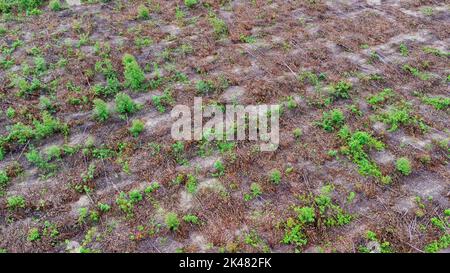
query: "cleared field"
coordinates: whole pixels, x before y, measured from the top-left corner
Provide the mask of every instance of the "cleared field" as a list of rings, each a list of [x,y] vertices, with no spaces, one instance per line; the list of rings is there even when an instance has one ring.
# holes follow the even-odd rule
[[[204,0],[166,1],[162,0],[16,1],[0,0],[0,252],[424,252],[450,251],[450,0],[361,1]],[[255,141],[175,141],[171,136],[171,109],[178,104],[193,106],[194,97],[203,97],[203,104],[223,107],[227,104],[281,104],[279,148],[272,152],[262,152]]]

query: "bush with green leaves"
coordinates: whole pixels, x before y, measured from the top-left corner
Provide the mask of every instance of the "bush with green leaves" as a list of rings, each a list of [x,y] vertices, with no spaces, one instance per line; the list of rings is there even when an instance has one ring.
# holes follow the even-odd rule
[[[180,223],[180,222],[176,213],[174,212],[168,212],[165,218],[165,222],[167,226],[170,230],[174,231],[178,230]]]
[[[60,0],[51,0],[49,3],[49,8],[53,11],[58,11],[62,10],[62,6]]]
[[[144,5],[139,5],[138,8],[138,18],[144,20],[149,19],[150,17],[150,13],[148,8]]]
[[[278,185],[281,181],[281,172],[279,170],[275,169],[270,172],[269,177],[270,182],[271,182],[276,185]]]
[[[49,136],[53,134],[58,131],[62,131],[63,133],[67,132],[67,125],[63,124],[57,119],[53,117],[52,117],[50,113],[46,111],[43,111],[41,115],[41,121],[37,120],[33,120],[33,124],[35,128],[34,131],[35,138],[39,140]]]
[[[198,225],[199,224],[200,224],[199,218],[197,216],[190,214],[183,216],[183,221],[187,222],[185,223],[190,223]]]
[[[6,172],[7,171],[1,170],[0,171],[0,196],[2,195],[4,191],[10,180],[10,178]]]
[[[429,105],[433,106],[436,110],[445,110],[450,108],[450,97],[438,96],[433,97],[425,96],[423,97],[422,98],[422,102]]]
[[[25,208],[25,201],[24,197],[19,195],[14,195],[16,196],[11,196],[7,198],[7,205],[8,209],[13,210],[15,210],[21,208]]]
[[[41,238],[41,236],[38,229],[36,228],[31,228],[28,233],[27,240],[30,242],[39,241]]]
[[[184,0],[185,5],[189,8],[193,8],[194,6],[198,4],[198,0]]]
[[[198,181],[196,177],[197,176],[191,175],[193,174],[189,174],[187,175],[186,188],[187,192],[188,192],[192,194],[196,192],[197,190]]]
[[[152,182],[149,186],[145,188],[144,193],[148,195],[149,194],[153,193],[154,192],[160,188],[160,184],[157,182]]]
[[[106,102],[100,99],[94,99],[93,104],[94,102],[94,107],[93,114],[94,118],[102,122],[106,121],[109,117],[110,115],[110,111],[108,106]]]
[[[19,122],[8,128],[9,132],[9,133],[5,140],[8,142],[12,142],[16,141],[20,144],[24,144],[29,140],[33,138],[34,138],[35,134],[33,128],[20,122]]]
[[[213,166],[215,170],[216,171],[212,174],[213,176],[214,177],[219,177],[223,176],[225,171],[225,167],[222,161],[221,160],[217,160],[214,164]]]
[[[196,88],[198,93],[201,94],[207,94],[213,92],[215,89],[214,83],[210,80],[200,80],[196,82]]]
[[[0,3],[0,13],[6,13],[27,12],[32,12],[34,11],[41,6],[44,2],[43,0],[1,0]]]
[[[244,196],[244,201],[249,201],[260,196],[262,194],[262,190],[260,185],[257,183],[252,183],[250,186],[250,193],[245,193]]]
[[[144,123],[140,120],[133,120],[132,123],[131,128],[130,126],[129,130],[132,135],[132,136],[137,137],[144,129]]]
[[[376,116],[376,120],[377,119],[390,126],[388,130],[390,132],[396,131],[398,129],[402,126],[414,125],[419,127],[422,131],[426,131],[428,127],[422,120],[419,116],[413,115],[411,110],[409,104],[403,104],[405,105],[393,106],[386,111]]]
[[[223,38],[227,36],[228,34],[229,33],[227,24],[221,19],[217,17],[217,15],[211,12],[209,15],[209,22],[213,28],[214,34],[217,39]]]
[[[379,151],[384,149],[384,144],[373,137],[369,133],[362,131],[358,131],[351,133],[349,127],[344,125],[338,133],[339,137],[345,141],[346,145],[341,148],[341,152],[349,157],[353,162],[357,164],[359,168],[359,172],[364,175],[370,175],[378,178],[382,178],[382,174],[379,168],[375,163],[370,160],[367,150],[374,148]]]
[[[352,87],[352,85],[350,82],[344,81],[339,81],[338,83],[332,86],[331,95],[336,99],[343,98],[341,99],[346,99],[350,98],[349,92]]]
[[[124,70],[125,86],[130,88],[133,90],[143,90],[146,79],[144,73],[133,55],[129,54],[124,54],[122,61],[124,68]]]
[[[368,97],[367,101],[370,105],[374,107],[379,105],[385,102],[389,99],[393,97],[394,97],[394,93],[392,89],[388,88],[385,88],[380,92],[376,94],[369,97]]]
[[[333,109],[335,110],[331,110],[328,112],[323,112],[322,120],[318,123],[318,125],[328,132],[332,132],[334,129],[338,128],[344,124],[344,121],[345,117],[342,111],[338,109]]]
[[[396,160],[396,169],[402,174],[406,176],[410,174],[412,171],[411,163],[408,158],[404,157],[402,157]]]
[[[15,116],[16,112],[14,108],[10,106],[11,107],[8,107],[6,111],[6,115],[9,119],[13,119]]]
[[[124,93],[118,93],[115,98],[116,109],[118,113],[122,115],[126,115],[135,113],[139,109],[138,105],[134,102],[128,94]]]
[[[298,220],[303,224],[310,223],[314,223],[315,221],[315,211],[313,207],[309,207],[305,206],[307,207],[297,207],[293,210],[298,214]]]
[[[158,111],[162,113],[166,111],[166,106],[168,106],[174,102],[170,89],[165,89],[162,95],[158,95],[152,96],[152,102],[155,106]]]

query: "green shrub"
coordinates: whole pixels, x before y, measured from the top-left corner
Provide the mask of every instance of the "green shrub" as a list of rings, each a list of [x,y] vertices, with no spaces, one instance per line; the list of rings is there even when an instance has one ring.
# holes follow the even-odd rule
[[[196,88],[199,94],[206,94],[214,91],[215,89],[213,82],[209,80],[200,80],[196,82]]]
[[[194,224],[198,225],[200,222],[199,223],[199,218],[197,216],[190,214],[183,216],[183,221],[185,221],[185,222]]]
[[[110,211],[111,207],[108,204],[98,203],[98,208],[102,213],[106,213],[106,212]]]
[[[20,144],[24,144],[35,136],[33,128],[20,122],[18,122],[9,128],[9,133],[7,137],[7,139],[10,143],[12,141],[16,141]]]
[[[134,137],[137,137],[144,129],[144,123],[140,120],[134,120],[132,121],[132,125],[129,129],[129,130]]]
[[[34,132],[35,138],[39,140],[51,135],[56,132],[59,131],[63,131],[63,132],[67,129],[60,122],[60,121],[55,118],[52,117],[49,112],[45,111],[43,112],[42,113],[42,121],[34,120],[33,123],[35,127]]]
[[[295,208],[296,213],[297,211],[299,221],[303,224],[309,223],[313,223],[315,220],[315,213],[314,208],[310,207],[304,207],[300,208]]]
[[[214,177],[219,177],[223,176],[225,171],[225,167],[222,161],[218,160],[214,163],[214,165],[213,166],[215,170],[215,172],[213,174]]]
[[[152,103],[154,104],[158,111],[162,113],[166,111],[166,106],[171,105],[169,104],[173,103],[173,99],[171,93],[169,89],[166,89],[163,93],[162,95],[156,95],[152,97]]]
[[[402,158],[397,159],[396,164],[396,169],[401,173],[406,176],[410,174],[412,172],[411,168],[411,164],[408,158],[404,157],[400,157]]]
[[[133,90],[142,90],[146,79],[144,73],[137,62],[134,56],[133,56],[129,54],[125,54],[123,57],[122,62],[124,66],[125,85]]]
[[[228,29],[227,25],[222,19],[218,18],[215,14],[211,13],[210,16],[209,21],[213,28],[214,34],[216,38],[222,38],[227,36],[228,34]]]
[[[62,152],[62,148],[60,146],[56,145],[53,145],[46,149],[47,157],[48,160],[56,159],[60,159],[61,157]]]
[[[138,105],[132,100],[130,96],[124,93],[118,93],[115,98],[115,101],[117,112],[123,115],[135,113],[138,109]]]
[[[401,43],[399,47],[399,50],[401,54],[403,57],[407,57],[409,55],[409,51],[407,47],[404,43]]]
[[[435,97],[424,97],[422,98],[422,102],[429,105],[432,105],[435,109],[440,110],[444,110],[450,107],[450,97],[437,96]]]
[[[370,96],[367,100],[367,101],[370,105],[375,106],[380,104],[384,102],[390,98],[394,96],[393,90],[388,88],[387,88],[374,95]]]
[[[39,106],[41,110],[45,110],[49,112],[55,112],[55,107],[52,103],[51,99],[45,96],[41,96],[39,99]]]
[[[6,187],[10,180],[9,176],[8,175],[5,170],[0,170],[0,196],[1,194]]]
[[[269,180],[273,183],[277,185],[281,182],[281,172],[278,170],[273,170],[269,175]]]
[[[342,111],[338,109],[333,109],[335,110],[331,110],[328,112],[324,112],[323,115],[321,122],[317,124],[325,130],[325,131],[330,132],[339,127],[343,125],[344,121],[344,115]]]
[[[250,186],[250,193],[248,193],[244,194],[244,199],[245,201],[249,201],[260,196],[262,194],[262,190],[260,185],[256,183],[252,183]]]
[[[94,107],[93,114],[96,119],[102,122],[107,120],[108,119],[110,115],[110,111],[108,107],[107,103],[100,99],[94,99],[93,104],[94,102]]]
[[[138,18],[141,19],[145,20],[150,18],[150,14],[149,10],[146,6],[142,5],[139,5],[138,8]]]
[[[31,14],[36,13],[37,8],[41,6],[42,5],[44,1],[42,0],[1,0],[0,3],[0,13],[21,12],[28,12]]]
[[[157,182],[152,182],[150,186],[146,187],[144,191],[146,194],[150,194],[152,193],[160,188],[160,184]]]
[[[364,175],[371,175],[380,178],[383,176],[377,165],[371,161],[366,151],[364,150],[371,148],[375,148],[376,150],[380,150],[384,149],[384,144],[372,137],[369,133],[362,131],[358,131],[352,134],[346,125],[339,132],[339,137],[346,141],[346,146],[341,147],[341,152],[349,157],[353,162],[357,164],[359,168],[359,172]]]
[[[49,8],[53,11],[58,11],[62,10],[62,6],[60,2],[60,0],[51,0],[49,3]]]
[[[37,241],[41,239],[41,236],[38,229],[36,228],[31,228],[28,233],[27,239],[30,243],[31,242]]]
[[[10,107],[7,108],[6,113],[7,117],[10,119],[14,118],[16,113],[14,108],[10,106]]]
[[[377,116],[377,119],[381,121],[386,124],[390,125],[390,128],[387,130],[390,132],[396,131],[402,125],[417,125],[423,131],[427,131],[427,126],[419,117],[412,115],[408,105],[403,105],[396,107],[392,107],[383,113]]]
[[[300,128],[296,128],[293,130],[293,134],[296,139],[298,139],[302,136],[303,132]]]
[[[445,234],[440,238],[437,240],[436,240],[425,246],[425,252],[430,253],[434,253],[447,248],[450,246],[450,234]]]
[[[197,190],[198,181],[196,177],[194,175],[190,174],[188,174],[187,178],[186,187],[187,191],[192,194],[196,192]]]
[[[191,8],[198,4],[198,0],[184,0],[185,5],[189,8]]]
[[[8,209],[13,210],[20,208],[25,208],[25,200],[23,196],[12,196],[7,198],[7,205]]]
[[[178,230],[180,223],[180,222],[176,213],[172,212],[170,212],[166,215],[165,220],[165,222],[169,229],[174,231]]]
[[[129,198],[132,204],[136,204],[144,199],[143,198],[143,197],[140,191],[138,190],[133,190],[129,192]]]
[[[344,81],[340,81],[332,87],[332,91],[331,93],[333,97],[337,99],[340,98],[346,99],[350,98],[348,91],[352,88],[352,84],[348,82]]]

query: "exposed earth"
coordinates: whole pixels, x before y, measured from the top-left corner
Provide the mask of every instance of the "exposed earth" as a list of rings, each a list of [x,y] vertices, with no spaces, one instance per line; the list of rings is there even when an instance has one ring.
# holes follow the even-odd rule
[[[29,6],[21,6],[13,1],[0,0],[0,252],[448,252],[450,247],[450,1],[414,0],[329,1],[231,0],[166,1],[162,0],[60,1],[30,1]],[[275,152],[261,152],[255,141],[174,141],[171,136],[171,109],[178,104],[192,106],[195,96],[202,97],[204,104],[222,106],[226,104],[281,104],[280,143]]]

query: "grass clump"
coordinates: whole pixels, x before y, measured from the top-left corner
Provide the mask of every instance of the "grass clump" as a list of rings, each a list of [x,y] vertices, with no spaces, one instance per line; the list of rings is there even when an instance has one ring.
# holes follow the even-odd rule
[[[406,176],[410,174],[412,171],[411,163],[410,163],[409,159],[405,157],[400,157],[402,158],[397,159],[396,164],[396,169],[402,174]]]
[[[197,216],[190,214],[183,216],[183,221],[187,222],[185,223],[190,223],[198,225],[199,224],[200,224],[199,218]]]
[[[227,25],[222,19],[218,18],[216,14],[212,13],[210,13],[209,23],[210,23],[213,28],[214,36],[218,39],[227,37],[228,33],[228,29]]]
[[[137,104],[133,101],[129,95],[125,93],[118,93],[115,98],[115,101],[117,112],[122,115],[126,115],[135,113],[138,109],[139,108]]]
[[[445,249],[449,247],[450,245],[450,234],[446,234],[442,236],[437,240],[436,240],[425,246],[425,252],[430,253],[435,253],[443,249]]]
[[[407,64],[403,66],[403,70],[410,73],[412,75],[418,78],[423,81],[426,81],[430,79],[430,75],[427,73],[420,71],[419,69],[408,64]]]
[[[146,79],[144,73],[139,65],[136,60],[135,57],[130,54],[125,54],[122,59],[122,61],[124,68],[125,86],[130,88],[133,90],[141,90],[144,88],[144,84]]]
[[[41,238],[41,236],[38,229],[36,228],[31,228],[28,233],[27,240],[30,242],[39,241]]]
[[[187,175],[186,188],[187,192],[192,194],[196,192],[197,191],[197,187],[198,183],[197,179],[194,175],[190,174]]]
[[[260,196],[262,194],[262,190],[260,185],[256,183],[252,183],[250,186],[250,193],[248,193],[244,194],[244,199],[245,201],[249,201]]]
[[[184,0],[184,3],[186,7],[191,8],[192,8],[198,4],[198,0]]]
[[[51,0],[49,3],[49,8],[53,11],[58,11],[62,10],[62,6],[60,2],[60,0]]]
[[[387,101],[388,99],[393,97],[394,95],[393,90],[389,88],[385,88],[387,89],[384,89],[380,92],[367,98],[367,102],[372,106],[376,106],[381,104]]]
[[[12,196],[7,198],[7,208],[11,210],[15,210],[21,208],[25,208],[25,200],[23,196],[15,195],[17,196]]]
[[[450,97],[437,96],[435,97],[428,97],[426,96],[422,98],[422,102],[429,105],[433,106],[436,110],[445,110],[449,108],[450,106]]]
[[[343,98],[341,99],[346,99],[350,98],[349,92],[352,87],[352,84],[349,82],[343,81],[339,81],[338,83],[332,86],[332,88],[331,95],[336,99]]]
[[[419,126],[423,131],[426,131],[427,126],[417,117],[411,115],[411,110],[406,106],[401,106],[397,107],[391,107],[385,112],[378,115],[377,119],[390,126],[388,130],[390,133],[399,129],[401,125],[410,125],[414,124]]]
[[[275,169],[276,170],[271,171],[269,175],[269,179],[273,184],[278,185],[281,181],[281,172],[279,170]]]
[[[333,109],[335,110],[331,110],[328,112],[324,112],[323,115],[322,120],[317,124],[321,127],[327,132],[331,132],[335,129],[343,125],[344,123],[344,115],[342,111],[338,109]]]
[[[178,230],[180,223],[180,222],[176,213],[174,212],[170,212],[166,215],[165,220],[165,222],[167,226],[170,230],[174,231]]]
[[[357,164],[359,168],[359,172],[363,175],[368,175],[373,176],[378,178],[382,178],[382,174],[380,170],[376,164],[371,161],[366,151],[371,148],[375,148],[377,150],[384,150],[384,144],[373,137],[368,133],[363,131],[359,131],[351,133],[348,127],[344,126],[339,132],[340,138],[344,140],[346,144],[341,148],[341,152],[349,157],[353,162]]]
[[[166,107],[170,105],[174,102],[174,100],[169,89],[166,89],[163,93],[162,95],[156,95],[152,97],[152,102],[155,106],[158,111],[162,113],[166,111]]]
[[[146,6],[142,5],[139,5],[138,8],[138,19],[146,20],[150,18],[150,14],[149,10]]]
[[[133,120],[132,123],[131,128],[130,126],[129,130],[134,137],[137,137],[144,129],[144,123],[140,120]]]
[[[96,99],[92,102],[94,103],[94,108],[93,112],[94,118],[101,122],[102,122],[106,121],[109,117],[110,115],[110,111],[106,102],[100,99]]]

